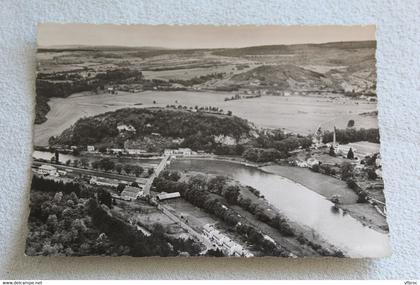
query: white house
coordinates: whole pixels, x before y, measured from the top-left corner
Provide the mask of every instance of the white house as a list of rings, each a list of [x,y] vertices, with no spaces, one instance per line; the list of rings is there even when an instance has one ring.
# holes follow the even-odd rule
[[[231,256],[235,255],[236,256],[244,256],[249,257],[253,256],[253,254],[244,249],[241,245],[232,240],[227,236],[222,233],[218,230],[212,225],[211,224],[207,224],[203,226],[203,232],[213,243],[214,241],[214,246],[215,246],[220,249],[226,254]]]
[[[179,144],[180,144],[185,140],[182,138],[175,138],[177,139],[172,139],[172,143]]]
[[[95,152],[95,147],[91,145],[88,145],[87,147],[87,151],[90,152]]]
[[[306,161],[296,160],[295,162],[296,166],[303,168],[304,168],[308,167],[308,163]]]
[[[118,148],[108,148],[107,151],[108,153],[112,153],[111,152],[115,154],[122,153],[126,152],[125,151],[124,149]]]
[[[188,148],[181,148],[177,149],[165,149],[164,151],[164,155],[168,155],[183,156],[189,156],[193,154],[192,150]]]
[[[167,155],[173,155],[173,154],[175,150],[173,149],[165,149],[164,152],[165,157]]]
[[[193,155],[192,154],[192,150],[189,148],[180,148],[179,147],[178,152],[185,156]]]
[[[308,167],[312,167],[312,166],[320,164],[318,163],[320,162],[316,159],[312,157],[310,158],[306,161],[306,162],[308,166]]]
[[[162,192],[157,195],[158,200],[161,201],[169,199],[177,198],[181,197],[180,193],[178,192],[170,193]]]
[[[143,191],[141,187],[126,186],[122,192],[121,193],[121,197],[126,198],[132,199],[136,199],[143,196]]]
[[[129,148],[125,149],[126,152],[131,155],[139,155],[147,152],[145,151],[147,150],[139,149],[134,149]]]
[[[120,124],[122,125],[118,125],[117,128],[119,132],[136,132],[136,130],[132,125]]]
[[[110,179],[101,177],[97,177],[93,176],[90,180],[89,182],[91,185],[106,186],[113,187],[117,187],[119,183],[117,180]]]
[[[344,157],[347,157],[347,155],[350,149],[352,149],[354,156],[355,160],[357,158],[356,155],[357,149],[354,148],[349,145],[337,145],[336,150],[336,154],[341,155]]]
[[[378,167],[381,167],[382,164],[380,155],[379,153],[375,161],[375,165]]]
[[[50,165],[41,165],[38,169],[38,173],[44,175],[58,176],[57,168]]]
[[[219,143],[225,145],[235,145],[236,143],[236,142],[235,138],[228,136],[220,135],[218,136],[214,136],[214,139],[215,143]]]

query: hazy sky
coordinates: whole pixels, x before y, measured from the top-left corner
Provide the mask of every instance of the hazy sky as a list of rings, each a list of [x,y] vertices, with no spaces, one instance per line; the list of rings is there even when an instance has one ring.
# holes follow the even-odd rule
[[[144,46],[174,48],[224,48],[279,44],[319,43],[341,41],[352,41],[375,40],[375,26],[255,26],[202,26],[198,25],[192,26],[178,26],[160,25],[156,26],[138,25],[108,25],[80,24],[49,24],[38,25],[38,46],[43,47],[61,45],[96,45],[105,46],[109,45],[118,46]]]

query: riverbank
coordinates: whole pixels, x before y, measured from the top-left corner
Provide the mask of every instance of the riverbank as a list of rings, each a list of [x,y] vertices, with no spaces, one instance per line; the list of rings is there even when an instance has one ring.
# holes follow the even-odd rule
[[[300,184],[313,191],[329,199],[334,195],[339,195],[341,199],[341,203],[338,207],[357,220],[366,226],[382,233],[388,233],[388,228],[386,218],[379,214],[372,205],[365,203],[357,203],[358,196],[353,190],[349,188],[345,182],[329,176],[313,172],[306,168],[293,167],[278,165],[270,165],[268,166],[258,167],[263,171],[281,176]]]
[[[269,203],[291,220],[308,228],[310,233],[317,235],[341,250],[347,255],[353,257],[381,257],[389,254],[389,235],[364,225],[367,222],[352,216],[346,211],[337,208],[324,196],[292,180],[277,174],[273,174],[255,167],[246,166],[240,163],[232,163],[210,159],[191,159],[186,158],[173,160],[168,169],[184,172],[194,171],[230,177],[244,185],[251,186],[259,191]]]
[[[316,173],[306,168],[293,167],[269,163],[257,163],[249,162],[240,157],[213,156],[206,158],[196,158],[199,159],[206,159],[240,164],[244,166],[256,168],[264,172],[281,176],[301,185],[321,195],[329,200],[334,195],[339,195],[341,203],[337,207],[366,226],[379,232],[387,234],[389,231],[386,218],[377,212],[372,205],[365,203],[357,203],[358,196],[353,190],[348,187],[346,182],[324,174]]]
[[[237,199],[235,203],[229,203],[223,193],[225,190],[218,192],[213,189],[209,195],[215,197],[224,204],[225,209],[229,208],[235,211],[242,221],[241,222],[253,227],[264,235],[266,239],[271,240],[280,248],[288,252],[290,257],[320,256],[343,256],[343,253],[336,247],[325,240],[308,227],[299,223],[292,221],[278,209],[272,205],[262,196],[233,178],[229,177],[224,182],[218,181],[224,184],[223,188],[234,186],[239,190]],[[190,170],[182,174],[180,181],[188,184],[190,180],[199,177],[208,183],[213,179],[216,179],[217,175],[198,171]],[[273,225],[272,221],[276,218],[282,220],[282,227]],[[223,222],[217,225],[224,228],[224,230],[229,231],[230,227],[222,226]],[[244,238],[235,233],[236,239],[242,240]],[[284,227],[291,229],[287,231]],[[185,208],[182,212],[185,214]]]

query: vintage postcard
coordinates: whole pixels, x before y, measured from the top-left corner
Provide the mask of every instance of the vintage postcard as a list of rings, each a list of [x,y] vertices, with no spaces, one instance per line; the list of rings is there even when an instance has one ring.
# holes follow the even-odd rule
[[[34,146],[26,254],[32,256],[218,256],[254,257],[267,256],[292,257],[323,256],[346,257],[382,257],[390,254],[389,237],[379,149],[375,54],[375,26],[174,26],[63,24],[40,24],[38,34]]]

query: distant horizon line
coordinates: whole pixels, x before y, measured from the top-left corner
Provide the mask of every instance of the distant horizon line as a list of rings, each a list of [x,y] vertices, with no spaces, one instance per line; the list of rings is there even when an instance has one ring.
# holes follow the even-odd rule
[[[60,47],[63,49],[68,48],[72,48],[81,47],[79,48],[88,47],[94,48],[97,47],[120,48],[133,48],[131,49],[140,48],[158,49],[173,50],[194,50],[229,49],[236,49],[257,47],[272,46],[287,46],[310,45],[318,45],[340,43],[363,42],[378,42],[375,38],[374,40],[361,40],[339,41],[313,42],[302,43],[286,44],[271,44],[255,45],[236,47],[201,47],[193,48],[195,47],[187,48],[174,48],[159,46],[144,46],[122,45],[101,45],[79,44],[63,44],[43,46],[38,45],[37,49],[59,49]]]

